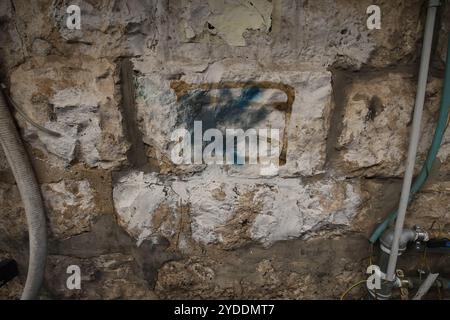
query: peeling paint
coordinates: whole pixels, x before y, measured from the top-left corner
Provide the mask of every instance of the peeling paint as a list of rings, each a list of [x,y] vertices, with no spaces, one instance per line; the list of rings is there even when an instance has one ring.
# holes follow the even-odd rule
[[[271,15],[273,7],[272,2],[267,0],[248,0],[242,1],[224,0],[207,0],[212,13],[208,20],[213,29],[218,29],[214,31],[230,45],[235,46],[245,46],[246,44],[243,33],[248,30],[260,30],[264,32],[269,32],[271,25]]]

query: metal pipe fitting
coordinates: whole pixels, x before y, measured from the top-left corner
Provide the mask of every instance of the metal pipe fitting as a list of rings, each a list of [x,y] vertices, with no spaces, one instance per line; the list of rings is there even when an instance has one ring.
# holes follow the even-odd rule
[[[426,21],[419,74],[418,86],[415,102],[413,121],[411,130],[410,143],[408,149],[408,154],[405,167],[405,173],[399,205],[397,220],[396,220],[392,245],[386,274],[387,280],[392,282],[395,278],[395,273],[399,249],[399,245],[403,230],[407,207],[408,206],[417,150],[420,137],[420,132],[428,75],[434,28],[439,1],[431,0],[428,3],[427,17]]]
[[[394,229],[390,228],[384,232],[380,239],[380,247],[381,251],[378,263],[378,265],[385,278],[381,280],[380,289],[374,291],[369,290],[372,296],[380,300],[386,300],[390,298],[392,294],[392,289],[398,287],[402,287],[402,281],[396,276],[392,279],[388,279],[386,276],[391,252],[394,241]],[[429,241],[429,233],[417,226],[413,228],[403,229],[398,241],[398,255],[401,255],[406,249],[409,243],[419,241]]]

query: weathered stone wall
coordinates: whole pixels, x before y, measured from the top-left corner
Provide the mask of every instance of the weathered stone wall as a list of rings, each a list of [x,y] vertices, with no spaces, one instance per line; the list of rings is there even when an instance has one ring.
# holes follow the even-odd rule
[[[0,0],[1,77],[10,89],[12,98],[38,123],[62,134],[59,138],[38,130],[18,116],[17,120],[38,177],[47,210],[49,242],[48,266],[42,298],[337,298],[348,285],[362,278],[370,256],[367,238],[376,224],[398,204],[415,94],[418,65],[426,9],[425,0],[305,0],[199,1],[134,0],[130,1]],[[208,128],[279,128],[282,133],[280,167],[276,176],[262,175],[259,167],[227,165],[173,165],[171,133],[180,128],[192,128],[193,120],[202,120]],[[0,150],[0,257],[13,257],[19,262],[22,276],[0,290],[1,298],[18,298],[26,275],[27,227],[16,183]],[[407,224],[449,228],[450,192],[450,132],[447,132],[430,180],[409,209]],[[431,140],[439,106],[447,36],[450,28],[450,5],[440,9],[426,101],[417,169],[421,166]],[[67,265],[78,264],[82,272],[82,290],[66,289]],[[366,8],[373,3],[382,8],[381,30],[368,30]],[[77,3],[82,9],[81,30],[68,30],[66,8]],[[430,264],[434,271],[449,274],[449,257],[431,256]],[[401,258],[400,265],[413,274],[422,260],[415,256]]]

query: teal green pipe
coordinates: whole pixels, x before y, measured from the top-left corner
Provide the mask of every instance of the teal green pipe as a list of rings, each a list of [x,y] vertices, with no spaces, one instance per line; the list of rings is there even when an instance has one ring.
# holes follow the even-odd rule
[[[444,83],[442,93],[439,116],[436,127],[431,146],[428,152],[426,160],[419,174],[415,179],[411,188],[409,201],[411,201],[414,194],[418,192],[427,179],[437,155],[446,129],[449,116],[450,102],[450,34],[448,40],[448,44],[446,62]],[[395,220],[397,216],[397,209],[389,214],[387,218],[379,225],[372,234],[369,239],[370,243],[375,243],[383,233]]]

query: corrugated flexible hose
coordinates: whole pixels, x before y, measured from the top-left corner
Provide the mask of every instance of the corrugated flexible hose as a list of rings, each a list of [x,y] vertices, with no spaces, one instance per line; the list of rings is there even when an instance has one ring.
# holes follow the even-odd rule
[[[21,298],[23,300],[36,299],[43,281],[46,260],[47,248],[46,222],[41,194],[34,172],[25,149],[5,100],[4,94],[0,91],[0,142],[16,181],[25,211],[29,233],[29,263],[27,277],[24,289]]]

